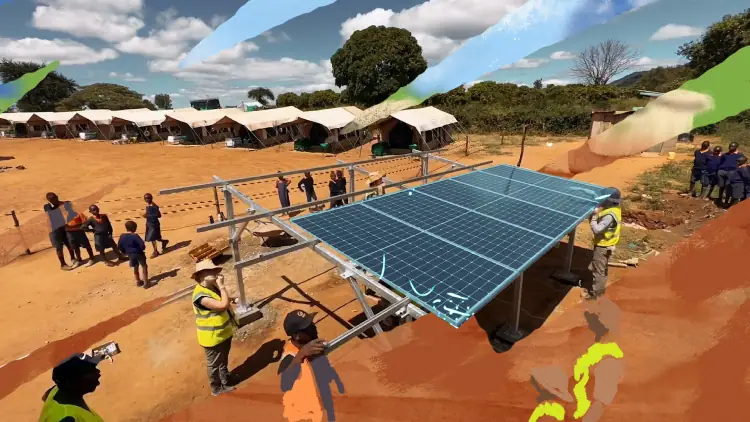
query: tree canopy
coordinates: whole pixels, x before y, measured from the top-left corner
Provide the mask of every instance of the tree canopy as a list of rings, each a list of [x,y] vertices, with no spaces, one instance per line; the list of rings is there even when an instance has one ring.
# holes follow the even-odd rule
[[[58,72],[52,72],[45,77],[34,89],[29,92],[17,102],[17,107],[19,111],[26,112],[33,112],[54,111],[58,103],[75,93],[79,88],[77,83],[73,80],[64,76]],[[34,72],[44,67],[44,64],[39,64],[31,62],[23,62],[4,59],[0,62],[0,78],[3,83],[8,83],[21,77],[25,74]]]
[[[56,109],[58,111],[75,111],[80,110],[86,107],[90,109],[102,109],[117,110],[141,108],[145,107],[155,111],[156,108],[153,103],[144,99],[141,94],[121,85],[104,83],[98,83],[84,87],[66,99],[60,102]]]
[[[295,93],[284,93],[279,95],[276,100],[276,105],[279,107],[286,107],[291,106],[301,108],[300,106],[299,95]]]
[[[271,90],[267,88],[262,87],[258,87],[252,89],[248,91],[247,95],[249,99],[254,100],[264,106],[268,105],[270,102],[275,100],[275,96]]]
[[[169,94],[156,94],[154,100],[156,108],[157,107],[160,109],[164,110],[171,109],[173,108],[171,98]]]
[[[743,47],[750,45],[750,8],[740,14],[724,16],[722,20],[709,26],[700,39],[692,41],[681,46],[678,50],[678,54],[684,57],[689,61],[688,65],[695,73],[696,77],[722,62]]]
[[[605,85],[616,75],[633,68],[637,65],[637,53],[626,44],[620,41],[614,40],[608,40],[587,48],[576,57],[571,73],[580,80],[591,85]]]
[[[422,49],[410,32],[404,29],[380,26],[371,26],[366,29],[355,31],[342,47],[335,52],[331,58],[335,84],[339,87],[346,86],[348,99],[366,106],[370,106],[381,102],[394,93],[401,87],[406,85],[427,69],[427,63],[422,55]]]

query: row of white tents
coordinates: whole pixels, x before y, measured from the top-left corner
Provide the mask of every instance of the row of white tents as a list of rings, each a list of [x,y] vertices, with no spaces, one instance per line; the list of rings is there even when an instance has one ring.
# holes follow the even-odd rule
[[[353,145],[359,144],[364,133],[356,133],[349,136],[340,135],[339,131],[363,112],[355,107],[342,107],[304,112],[294,107],[282,107],[270,109],[246,112],[241,109],[233,108],[200,111],[192,108],[153,111],[146,108],[116,111],[106,110],[84,110],[73,112],[7,113],[0,114],[0,126],[12,127],[17,137],[31,137],[116,139],[133,136],[151,141],[185,142],[204,143],[226,141],[228,146],[255,145],[262,147],[277,143],[303,138],[345,146],[347,142]],[[457,123],[453,116],[432,107],[397,112],[375,125],[386,141],[390,138],[403,138],[408,131],[412,139],[408,142],[417,144],[430,138],[436,140],[441,144],[450,140],[444,135],[432,135],[435,131],[448,128]]]

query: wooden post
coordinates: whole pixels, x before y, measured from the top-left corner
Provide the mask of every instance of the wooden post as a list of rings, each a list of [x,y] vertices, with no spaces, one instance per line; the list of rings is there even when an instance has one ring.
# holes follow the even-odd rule
[[[217,218],[221,218],[221,210],[219,202],[218,193],[216,186],[215,188],[214,186],[213,191],[215,204],[216,210],[216,214]]]
[[[12,218],[14,223],[14,227],[18,229],[23,245],[26,247],[25,252],[26,255],[31,255],[31,254],[30,250],[26,244],[25,240],[22,235],[20,231],[20,224],[16,214],[14,210],[11,210],[10,214],[9,214]]]
[[[524,153],[526,136],[527,134],[527,126],[523,124],[523,130],[521,144],[521,150],[518,162],[517,163],[517,167],[520,167],[521,165]]]
[[[466,135],[465,150],[465,156],[468,156],[469,154],[469,139],[468,135]]]

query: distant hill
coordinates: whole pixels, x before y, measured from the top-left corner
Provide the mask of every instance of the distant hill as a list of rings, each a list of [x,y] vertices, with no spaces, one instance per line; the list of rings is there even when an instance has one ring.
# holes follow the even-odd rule
[[[610,85],[625,88],[634,88],[651,91],[662,92],[667,92],[676,89],[686,81],[692,78],[692,71],[684,65],[669,67],[659,67],[646,71],[637,71],[610,83]]]

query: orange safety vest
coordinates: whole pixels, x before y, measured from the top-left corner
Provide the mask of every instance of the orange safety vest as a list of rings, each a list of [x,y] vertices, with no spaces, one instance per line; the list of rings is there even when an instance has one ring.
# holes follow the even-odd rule
[[[285,392],[282,399],[283,407],[283,415],[288,421],[293,422],[311,420],[314,422],[322,422],[324,413],[311,364],[309,361],[305,360],[302,364],[300,373],[291,390]],[[295,356],[300,350],[288,341],[284,346],[282,360],[287,356]]]

